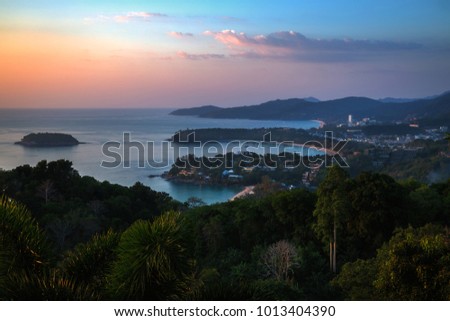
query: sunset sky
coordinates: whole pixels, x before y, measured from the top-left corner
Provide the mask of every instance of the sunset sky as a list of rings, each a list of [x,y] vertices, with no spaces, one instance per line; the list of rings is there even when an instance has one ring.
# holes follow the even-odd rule
[[[86,1],[0,0],[0,108],[100,108],[189,107],[210,104],[229,106],[260,103],[270,99],[314,96],[320,99],[329,99],[347,96],[390,97],[422,97],[450,90],[450,0],[357,0],[191,1],[117,1],[92,0]]]

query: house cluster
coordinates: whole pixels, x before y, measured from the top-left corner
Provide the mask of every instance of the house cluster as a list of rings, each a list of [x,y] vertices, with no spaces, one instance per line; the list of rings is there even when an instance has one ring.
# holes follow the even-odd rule
[[[416,140],[431,140],[435,141],[443,139],[445,134],[448,129],[445,125],[439,128],[426,129],[423,133],[419,134],[410,134],[400,135],[392,134],[366,135],[361,129],[353,128],[348,129],[337,138],[349,141],[354,141],[362,143],[366,143],[371,144],[377,147],[385,147],[393,149],[396,148],[407,148],[408,144]]]
[[[364,126],[381,124],[374,119],[364,118],[359,121],[354,119],[352,115],[349,115],[347,123],[342,123],[336,126],[339,128],[343,128],[347,127],[346,131],[340,134],[339,140],[340,139],[372,144],[378,147],[400,148],[404,148],[406,144],[418,139],[431,140],[438,140],[443,139],[444,134],[448,131],[448,126],[443,126],[432,128],[424,129],[422,133],[418,134],[392,135],[381,134],[377,135],[371,135],[369,136],[364,133]],[[415,128],[421,128],[420,124],[416,120],[412,120],[408,127]],[[397,122],[396,125],[406,125],[401,122]]]
[[[173,180],[176,179],[180,179],[186,182],[193,181],[191,182],[202,183],[208,184],[211,180],[210,176],[203,173],[202,171],[195,168],[190,168],[192,169],[184,169],[180,170],[176,176],[169,176],[168,172],[163,175],[164,178]]]
[[[224,170],[222,173],[222,179],[226,180],[229,182],[241,182],[243,179],[243,177],[244,176],[235,174],[234,170],[232,169],[228,170]]]
[[[364,126],[373,125],[377,124],[377,121],[374,119],[367,117],[363,118],[360,120],[356,120],[352,115],[348,115],[348,119],[347,123],[342,123],[337,125],[338,129],[339,128],[346,126],[350,128],[351,127],[359,127]]]

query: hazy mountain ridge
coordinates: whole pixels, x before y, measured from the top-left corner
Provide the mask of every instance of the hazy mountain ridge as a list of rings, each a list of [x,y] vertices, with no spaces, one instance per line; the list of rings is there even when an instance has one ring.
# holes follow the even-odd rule
[[[207,113],[222,109],[223,108],[211,105],[207,105],[205,106],[196,107],[190,108],[178,109],[170,113],[170,114],[175,115],[194,115],[198,116],[204,113]]]
[[[312,101],[308,99],[293,98],[280,100],[273,100],[257,105],[223,108],[215,106],[208,106],[179,109],[170,114],[177,115],[188,115],[206,118],[270,120],[294,120],[317,119],[323,120],[327,122],[345,122],[349,114],[358,119],[368,117],[383,121],[402,121],[410,119],[429,118],[433,119],[440,118],[447,122],[450,120],[450,93],[447,92],[434,98],[426,98],[402,102],[385,102],[365,97],[348,97],[326,101]]]

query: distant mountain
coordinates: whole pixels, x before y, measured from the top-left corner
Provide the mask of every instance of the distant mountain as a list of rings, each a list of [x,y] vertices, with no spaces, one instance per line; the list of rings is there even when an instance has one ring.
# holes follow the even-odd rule
[[[384,103],[402,103],[411,102],[419,100],[431,100],[439,97],[444,96],[450,93],[450,91],[447,91],[441,94],[423,97],[421,98],[396,98],[388,97],[380,99],[377,100]]]
[[[420,99],[408,98],[399,98],[385,97],[387,98],[378,99],[378,101],[385,103],[403,103],[412,102]]]
[[[320,102],[320,100],[314,97],[305,97],[307,98],[303,98],[303,100],[310,102]]]
[[[402,121],[419,118],[432,118],[436,119],[440,118],[448,123],[450,118],[450,93],[447,93],[432,99],[421,99],[403,102],[384,102],[364,97],[349,97],[326,101],[312,101],[296,98],[270,101],[257,105],[223,108],[212,106],[207,106],[177,110],[171,113],[174,115],[193,115],[205,118],[242,119],[267,120],[298,120],[319,119],[327,122],[334,123],[345,122],[350,114],[356,119],[360,119],[368,117],[383,121]]]

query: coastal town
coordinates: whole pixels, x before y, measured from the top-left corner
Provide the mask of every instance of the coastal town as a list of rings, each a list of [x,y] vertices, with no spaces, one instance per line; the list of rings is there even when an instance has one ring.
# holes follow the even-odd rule
[[[400,179],[414,178],[424,182],[432,181],[433,178],[424,174],[431,171],[436,175],[450,176],[450,155],[448,145],[448,126],[421,126],[419,122],[399,123],[385,123],[369,118],[358,120],[349,115],[347,123],[329,125],[322,122],[321,127],[308,130],[297,130],[285,128],[256,129],[239,132],[240,137],[254,140],[258,135],[263,136],[270,132],[272,138],[276,140],[291,141],[298,147],[304,145],[310,148],[302,153],[286,152],[270,154],[243,152],[232,152],[207,158],[187,155],[177,160],[170,171],[164,173],[163,177],[174,182],[178,182],[202,185],[236,185],[243,186],[243,190],[230,199],[232,200],[241,197],[255,194],[255,188],[264,178],[268,178],[281,189],[306,188],[315,190],[322,179],[325,165],[333,164],[335,155],[339,154],[351,173],[355,175],[364,171],[377,171],[389,173]],[[178,141],[194,132],[200,141],[215,139],[219,136],[223,141],[234,139],[233,134],[237,130],[216,129],[202,129],[178,132]],[[312,157],[310,150],[315,151]],[[200,166],[189,166],[194,163]]]

